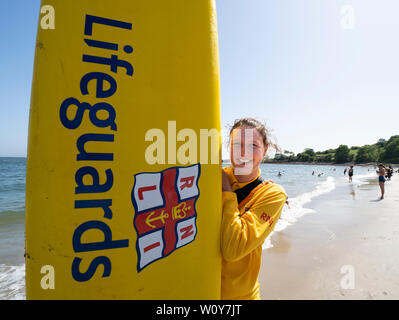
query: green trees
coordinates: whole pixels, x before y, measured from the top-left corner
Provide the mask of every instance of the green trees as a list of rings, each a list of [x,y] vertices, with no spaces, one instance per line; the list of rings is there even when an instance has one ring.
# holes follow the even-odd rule
[[[323,163],[325,162],[329,163],[333,162],[334,158],[334,154],[332,153],[318,153],[316,157],[316,161],[319,162]]]
[[[395,135],[397,136],[392,136],[386,143],[380,155],[380,160],[383,161],[395,163],[399,163],[399,135]]]
[[[349,149],[347,145],[341,145],[336,149],[335,154],[335,162],[338,163],[343,163],[348,162],[350,161],[349,154]]]
[[[315,154],[314,150],[310,148],[306,148],[304,151],[305,154],[309,155],[309,157],[314,157],[315,155]]]
[[[302,152],[304,153],[299,153],[297,156],[298,161],[303,162],[309,162],[313,159],[311,157],[308,153]]]
[[[375,145],[366,145],[359,148],[357,154],[355,161],[357,163],[375,162],[378,161],[379,155],[379,148]]]
[[[296,155],[292,152],[285,150],[284,154],[280,154],[275,160],[291,162],[314,162],[329,163],[333,162],[338,163],[345,163],[354,161],[356,164],[372,162],[399,163],[399,135],[395,135],[386,140],[381,138],[375,144],[360,146],[353,146],[350,148],[346,145],[341,144],[337,149],[330,149],[323,151],[319,151],[315,152],[314,149],[307,148],[302,152]]]
[[[377,146],[381,148],[384,147],[387,141],[385,139],[381,138],[380,138],[376,144]]]
[[[313,149],[309,148],[306,148],[303,153],[298,153],[296,157],[298,162],[310,162],[315,160],[315,156],[316,154]]]

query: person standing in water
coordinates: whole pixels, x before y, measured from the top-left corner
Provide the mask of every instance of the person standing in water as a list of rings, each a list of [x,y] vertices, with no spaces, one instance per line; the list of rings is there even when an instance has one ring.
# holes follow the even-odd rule
[[[386,168],[381,164],[378,165],[378,170],[376,171],[379,176],[379,184],[381,191],[381,196],[380,198],[381,200],[384,199],[385,187],[385,181]]]
[[[237,119],[230,131],[230,149],[231,167],[223,167],[222,172],[222,197],[223,201],[221,231],[222,272],[221,279],[221,300],[260,300],[260,288],[258,277],[261,264],[262,244],[274,228],[284,206],[287,200],[287,195],[282,187],[270,181],[263,180],[259,167],[269,147],[278,147],[271,143],[268,131],[264,125],[257,120],[252,118]]]
[[[353,167],[355,166],[351,165],[348,171],[349,181],[352,182],[353,172]]]

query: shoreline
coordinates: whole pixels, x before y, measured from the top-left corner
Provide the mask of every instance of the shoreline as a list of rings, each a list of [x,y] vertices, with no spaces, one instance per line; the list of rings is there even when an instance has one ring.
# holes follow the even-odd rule
[[[348,167],[352,165],[355,167],[357,166],[366,167],[373,167],[377,166],[377,163],[372,163],[374,162],[356,164],[352,162],[342,163],[336,163],[330,162],[332,163],[320,162],[296,162],[278,161],[267,161],[261,163],[266,164],[284,164],[303,165],[313,165],[313,166],[317,165],[334,166],[339,166]]]
[[[380,193],[377,178],[370,179],[370,184],[357,185],[350,183],[341,186],[328,193],[313,199],[306,207],[315,211],[304,216],[295,223],[273,234],[271,240],[273,246],[263,251],[259,280],[261,289],[261,298],[266,300],[293,299],[339,300],[366,299],[399,299],[399,254],[397,250],[399,243],[399,175],[395,175],[386,184],[386,195],[384,201],[377,200]]]
[[[376,167],[378,164],[378,162],[373,162],[361,163],[357,164],[352,162],[341,163],[327,162],[302,162],[294,161],[292,162],[275,160],[268,160],[261,163],[264,164],[274,164],[297,165],[301,165],[318,166],[316,165],[325,166],[337,166],[348,167],[352,165],[355,167],[357,166],[364,167]],[[392,165],[394,168],[399,169],[399,164],[389,163],[384,163],[383,162],[384,166]],[[222,160],[222,164],[230,164],[232,163],[228,160]]]

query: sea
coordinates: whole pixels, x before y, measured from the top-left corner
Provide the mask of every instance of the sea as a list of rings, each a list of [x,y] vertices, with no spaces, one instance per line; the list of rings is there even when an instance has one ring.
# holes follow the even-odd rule
[[[26,158],[0,157],[0,300],[20,300],[25,299],[25,264],[24,260],[25,216],[25,191],[26,169]],[[330,192],[349,183],[347,175],[344,175],[345,166],[322,165],[275,164],[261,164],[262,177],[280,185],[284,188],[288,196],[289,205],[285,206],[273,233],[278,232],[294,224],[304,215],[314,211],[308,208],[309,204],[319,196]],[[355,166],[352,184],[357,185],[366,184],[376,175],[374,167],[360,166]],[[264,251],[273,246],[272,236],[269,236],[263,246]],[[224,162],[223,166],[229,165]]]

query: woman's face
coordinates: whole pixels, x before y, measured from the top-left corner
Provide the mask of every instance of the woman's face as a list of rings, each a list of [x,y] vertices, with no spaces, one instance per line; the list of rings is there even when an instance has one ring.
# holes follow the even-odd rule
[[[267,149],[264,145],[262,136],[256,129],[247,127],[241,127],[233,130],[230,139],[230,156],[232,165],[235,170],[234,175],[250,175],[253,173],[257,173],[260,164],[265,156]]]

